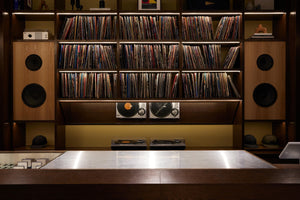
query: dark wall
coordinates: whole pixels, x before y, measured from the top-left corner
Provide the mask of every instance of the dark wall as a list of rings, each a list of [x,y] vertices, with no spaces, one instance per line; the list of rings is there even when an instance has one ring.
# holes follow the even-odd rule
[[[0,6],[0,12],[1,10],[0,19],[0,149],[10,149],[10,123],[11,105],[10,84],[10,67],[9,69],[10,63],[10,41],[9,37],[10,29],[10,17],[8,13],[8,1],[1,1]]]
[[[297,90],[297,94],[299,94],[300,92],[299,88],[300,82],[300,75],[299,71],[300,61],[300,55],[299,57],[300,51],[300,27],[299,23],[297,27],[296,25],[296,36],[297,34],[296,43],[296,56],[297,60],[296,67],[297,71],[296,72],[298,78],[297,81],[297,86],[296,84]],[[300,22],[300,14],[299,16],[300,10],[300,2],[295,0],[296,8],[296,12],[299,14],[296,17],[296,21],[299,22]],[[299,115],[300,111],[299,106],[299,101],[298,99],[298,104],[296,108],[298,115],[297,114],[297,119],[296,124],[299,124]],[[297,133],[297,141],[300,141],[300,134],[298,130]],[[297,126],[296,129],[297,131]]]

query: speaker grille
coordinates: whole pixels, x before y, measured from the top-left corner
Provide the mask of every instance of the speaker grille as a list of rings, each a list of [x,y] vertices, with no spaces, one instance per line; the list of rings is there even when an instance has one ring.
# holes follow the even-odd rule
[[[25,105],[26,105],[32,108],[36,108],[39,107],[44,104],[44,103],[46,99],[46,93],[43,87],[37,84],[29,84],[31,85],[27,85],[23,90],[22,95],[22,99]]]
[[[29,56],[26,59],[25,64],[28,69],[32,71],[36,71],[40,69],[42,65],[42,61],[41,57],[35,54],[33,54]]]
[[[253,93],[253,98],[256,104],[262,107],[267,107],[271,106],[276,102],[277,98],[277,92],[275,88],[272,85],[265,83],[258,85],[255,89]]]
[[[273,67],[274,63],[273,59],[270,55],[266,54],[262,54],[264,55],[260,55],[257,60],[257,64],[258,68],[262,70],[263,71],[267,71],[271,69]]]

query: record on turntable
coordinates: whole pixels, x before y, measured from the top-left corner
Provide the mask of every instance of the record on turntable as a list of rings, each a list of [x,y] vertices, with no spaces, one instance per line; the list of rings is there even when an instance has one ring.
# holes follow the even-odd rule
[[[151,103],[149,104],[150,110],[149,118],[154,119],[179,119],[180,117],[180,103],[168,102],[159,102],[155,103]]]
[[[125,102],[121,103],[116,103],[116,116],[117,118],[121,118],[125,119],[126,118],[134,119],[139,119],[146,118],[146,110],[147,108],[146,103],[136,103]]]

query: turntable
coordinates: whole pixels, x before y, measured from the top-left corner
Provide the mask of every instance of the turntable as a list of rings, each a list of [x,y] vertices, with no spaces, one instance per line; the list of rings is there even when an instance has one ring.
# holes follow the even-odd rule
[[[142,119],[146,118],[147,113],[146,115],[147,108],[146,103],[131,103],[128,102],[124,103],[116,103],[116,118],[127,119]]]
[[[151,140],[150,146],[150,150],[184,150],[186,148],[185,141],[184,139],[177,139],[161,140],[153,139],[155,140]]]
[[[138,139],[136,140],[112,140],[111,145],[111,149],[114,150],[147,150],[147,144],[145,140],[143,139]]]
[[[180,117],[180,103],[162,102],[158,103],[150,103],[149,107],[150,109],[149,119],[179,119]]]

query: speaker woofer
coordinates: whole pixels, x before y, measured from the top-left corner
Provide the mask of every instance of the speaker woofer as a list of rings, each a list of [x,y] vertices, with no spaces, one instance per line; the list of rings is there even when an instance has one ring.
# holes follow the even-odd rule
[[[276,102],[277,98],[277,92],[275,88],[272,85],[265,83],[258,85],[255,89],[253,93],[253,98],[256,104],[262,107],[267,107],[271,106]]]
[[[32,71],[36,71],[40,69],[42,65],[43,62],[42,61],[41,57],[35,54],[31,54],[33,55],[29,55],[26,59],[25,64],[28,69]]]
[[[260,55],[257,60],[257,64],[258,68],[262,70],[263,71],[267,71],[271,69],[273,67],[274,63],[273,59],[270,55],[266,54],[262,54],[264,55]]]
[[[46,99],[46,93],[43,87],[37,84],[29,84],[31,85],[27,85],[23,90],[22,95],[22,99],[25,105],[26,105],[32,108],[36,108],[39,107],[44,104],[44,103]]]

